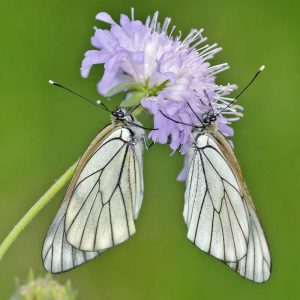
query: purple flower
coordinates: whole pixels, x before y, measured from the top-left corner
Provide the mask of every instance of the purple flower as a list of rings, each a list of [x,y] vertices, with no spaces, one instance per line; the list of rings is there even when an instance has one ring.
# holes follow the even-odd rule
[[[227,63],[211,66],[208,61],[221,50],[216,44],[210,45],[203,43],[207,40],[203,35],[203,29],[197,30],[193,28],[186,37],[181,40],[181,34],[173,36],[175,25],[169,30],[171,19],[167,17],[161,25],[158,21],[158,12],[146,19],[145,23],[134,19],[133,9],[131,19],[125,15],[121,15],[119,25],[107,13],[101,12],[95,18],[111,25],[110,31],[96,28],[92,41],[92,45],[99,50],[90,50],[86,52],[81,69],[82,76],[87,77],[91,68],[95,64],[104,64],[104,74],[98,85],[98,92],[105,96],[110,96],[119,92],[129,91],[123,104],[128,106],[135,105],[139,103],[153,115],[154,127],[158,129],[150,132],[149,136],[154,142],[169,143],[173,150],[181,149],[182,153],[187,153],[192,127],[184,124],[199,125],[199,119],[212,108],[215,114],[225,108],[232,99],[226,96],[237,86],[228,84],[224,86],[216,84],[215,75],[229,68]],[[217,125],[220,131],[227,136],[233,136],[233,130],[230,126],[231,122],[239,119],[241,115],[239,106],[232,105],[217,117]]]

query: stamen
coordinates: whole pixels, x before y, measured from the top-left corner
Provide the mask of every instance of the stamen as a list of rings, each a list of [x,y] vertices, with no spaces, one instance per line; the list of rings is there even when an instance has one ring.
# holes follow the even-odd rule
[[[223,66],[218,69],[217,69],[209,74],[211,75],[212,76],[213,76],[219,73],[229,69],[230,68],[228,64],[224,64]]]
[[[198,53],[200,53],[200,50],[203,50],[209,47],[210,45],[207,44],[202,47],[197,49]]]
[[[159,12],[158,14],[158,11],[156,11],[153,16],[152,20],[150,24],[150,29],[152,32],[156,31],[158,16]]]
[[[203,60],[204,61],[211,58],[217,53],[223,50],[221,49],[223,48],[219,47],[217,48],[210,50],[212,51],[206,52],[207,53],[201,55],[201,57]]]
[[[180,29],[177,37],[177,40],[180,41],[182,34],[181,30]]]
[[[169,34],[169,38],[171,38],[172,35],[176,27],[177,26],[173,26]]]
[[[185,38],[182,42],[180,47],[177,49],[181,49],[183,47],[189,47],[192,43],[198,39],[202,40],[203,38],[202,33],[204,30],[205,29],[195,30],[197,29],[192,29],[188,35]]]
[[[171,18],[166,18],[163,25],[162,29],[163,30],[161,31],[166,33],[171,22]]]
[[[221,64],[220,64],[208,67],[207,70],[212,70],[221,68],[229,66],[228,65],[228,63],[223,63]]]
[[[202,37],[201,35],[201,39],[193,45],[192,44],[191,48],[196,48],[201,44],[206,41],[207,41],[207,37]]]
[[[155,31],[160,34],[161,32],[161,23],[159,22],[157,22],[156,29]]]
[[[145,22],[145,26],[149,28],[150,20],[151,22],[151,17],[149,16],[148,15]]]
[[[210,50],[217,47],[217,45],[219,44],[215,43],[211,45],[207,45],[207,46],[204,50],[200,52],[199,50],[200,50],[202,49],[198,49],[199,56],[200,55],[201,56]]]

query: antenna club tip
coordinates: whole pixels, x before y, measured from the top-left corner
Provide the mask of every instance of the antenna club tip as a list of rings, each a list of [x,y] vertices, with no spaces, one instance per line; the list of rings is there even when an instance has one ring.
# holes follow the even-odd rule
[[[262,65],[259,70],[261,72],[265,69],[265,65]]]
[[[48,82],[53,85],[54,84],[56,83],[52,80],[49,80]]]

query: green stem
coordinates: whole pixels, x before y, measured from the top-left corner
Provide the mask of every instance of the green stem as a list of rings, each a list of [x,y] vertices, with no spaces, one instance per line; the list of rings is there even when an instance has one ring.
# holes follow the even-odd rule
[[[78,162],[76,162],[52,185],[49,189],[31,208],[14,227],[5,239],[0,246],[0,262],[9,248],[19,235],[32,220],[48,203],[56,194],[66,183],[70,179],[74,172]]]

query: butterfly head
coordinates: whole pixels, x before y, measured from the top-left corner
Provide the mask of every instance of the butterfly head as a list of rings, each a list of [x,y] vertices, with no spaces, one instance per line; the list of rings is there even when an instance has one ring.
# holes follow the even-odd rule
[[[205,113],[201,116],[202,123],[204,128],[205,128],[210,125],[214,123],[215,123],[216,119],[216,116],[213,111],[209,111]]]
[[[133,122],[133,118],[129,112],[124,108],[119,107],[112,111],[112,115],[115,120],[123,122]]]
[[[217,115],[214,114],[213,110],[209,110],[201,115],[201,117],[199,117],[199,120],[201,120],[201,125],[193,128],[192,132],[193,140],[197,140],[197,138],[198,136],[203,134],[206,132],[214,133],[217,131],[217,127],[216,123],[217,119]]]

